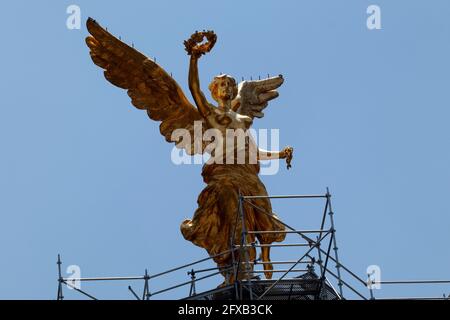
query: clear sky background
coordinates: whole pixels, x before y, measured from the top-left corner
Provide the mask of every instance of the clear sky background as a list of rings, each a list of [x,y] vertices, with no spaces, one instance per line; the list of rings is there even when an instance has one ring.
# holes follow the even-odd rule
[[[82,276],[141,275],[147,267],[151,274],[204,257],[206,252],[184,240],[178,225],[195,212],[197,196],[203,187],[200,165],[175,166],[170,159],[171,146],[160,136],[157,123],[148,119],[145,113],[132,107],[125,92],[106,82],[100,69],[91,62],[84,40],[87,34],[84,22],[91,15],[116,35],[153,58],[177,79],[187,94],[188,58],[181,43],[195,30],[214,29],[219,39],[212,52],[200,60],[200,75],[204,91],[214,75],[224,71],[237,79],[280,74],[286,77],[279,98],[271,103],[263,119],[255,121],[255,128],[280,128],[281,146],[292,145],[295,149],[293,168],[288,172],[281,163],[279,174],[261,177],[270,194],[299,194],[324,193],[328,185],[333,196],[339,251],[342,262],[363,278],[369,265],[380,265],[384,280],[450,279],[450,218],[449,214],[450,170],[450,89],[450,42],[449,1],[416,1],[348,0],[334,1],[82,1],[4,1],[1,6],[0,105],[0,299],[55,299],[57,284],[56,256],[60,252],[65,267],[74,264],[81,267]],[[320,224],[321,205],[317,202],[310,206],[291,200],[273,202],[274,209],[284,221],[299,228]],[[374,294],[379,297],[404,296],[439,296],[450,291],[448,286],[427,286],[385,287]],[[100,298],[133,298],[127,290],[128,282],[113,284],[85,284],[82,288]],[[80,5],[83,23],[81,30],[68,30],[66,8],[71,4]],[[368,30],[366,9],[371,3],[381,6],[382,30]],[[184,271],[175,276],[150,283],[153,291],[189,278]],[[188,293],[188,287],[159,298],[178,298]],[[222,280],[215,278],[202,285],[200,289],[214,288]],[[65,297],[75,299],[83,297],[66,289]],[[142,290],[142,283],[132,283],[136,290]]]

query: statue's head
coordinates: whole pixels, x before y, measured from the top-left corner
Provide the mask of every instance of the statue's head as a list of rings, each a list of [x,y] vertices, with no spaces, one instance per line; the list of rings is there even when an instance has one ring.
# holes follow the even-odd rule
[[[223,101],[233,100],[237,96],[238,90],[236,80],[232,77],[226,74],[222,75],[216,76],[210,84],[209,89],[214,100],[218,102]]]

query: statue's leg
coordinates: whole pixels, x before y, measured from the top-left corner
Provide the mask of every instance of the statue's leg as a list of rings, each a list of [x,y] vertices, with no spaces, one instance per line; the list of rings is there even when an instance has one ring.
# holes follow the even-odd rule
[[[239,216],[238,199],[238,192],[236,187],[232,185],[223,184],[218,198],[218,202],[220,213],[220,224],[221,226],[217,238],[218,241],[223,241],[226,248],[231,249],[231,244],[240,245],[242,240],[242,221]],[[253,277],[253,264],[245,264],[246,259],[251,262],[255,260],[256,256],[256,251],[254,247],[247,247],[245,250],[240,251],[235,251],[234,256],[229,254],[228,266],[233,267],[233,259],[235,263],[240,262],[238,279],[246,279],[249,275]],[[250,221],[254,221],[254,217],[247,217],[249,213],[247,211],[245,219],[248,230]],[[255,239],[254,235],[247,235],[246,243],[248,244],[252,243]],[[230,284],[235,281],[234,277],[230,277]],[[253,225],[250,229],[254,229]]]
[[[273,274],[272,269],[273,271],[273,266],[270,262],[270,247],[262,247],[261,249],[261,253],[262,261],[265,262],[263,265],[265,272],[264,272],[266,279],[271,279]]]

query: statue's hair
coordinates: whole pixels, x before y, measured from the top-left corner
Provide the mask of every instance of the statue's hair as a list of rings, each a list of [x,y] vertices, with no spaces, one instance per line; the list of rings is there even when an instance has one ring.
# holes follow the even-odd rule
[[[218,80],[227,79],[231,80],[234,88],[233,91],[233,97],[230,99],[234,99],[237,95],[238,93],[238,89],[236,81],[233,77],[232,77],[228,75],[224,74],[215,77],[208,87],[211,92],[212,97],[217,101],[218,99],[217,94]]]

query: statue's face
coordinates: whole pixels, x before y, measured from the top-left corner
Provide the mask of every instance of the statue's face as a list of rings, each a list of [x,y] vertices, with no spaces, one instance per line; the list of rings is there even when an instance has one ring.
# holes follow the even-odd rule
[[[228,100],[233,98],[233,93],[235,85],[233,81],[229,78],[219,79],[217,90],[217,94],[218,98],[225,100]]]
[[[215,78],[211,86],[210,87],[213,96],[216,101],[220,101],[221,100],[223,101],[232,100],[235,96],[237,92],[237,88],[236,83],[234,79],[228,76],[222,75],[224,76],[219,76]]]

